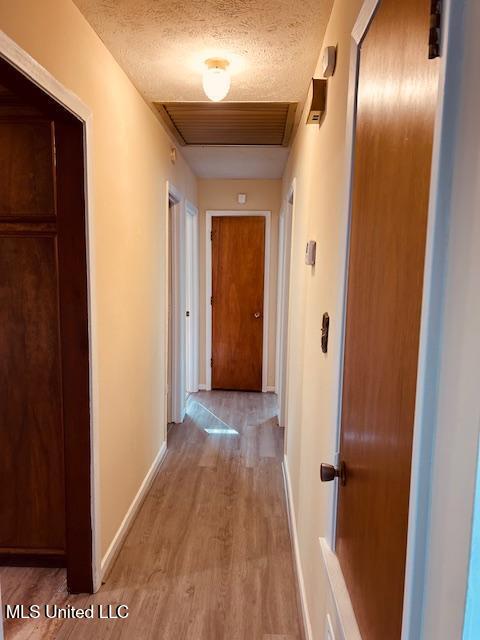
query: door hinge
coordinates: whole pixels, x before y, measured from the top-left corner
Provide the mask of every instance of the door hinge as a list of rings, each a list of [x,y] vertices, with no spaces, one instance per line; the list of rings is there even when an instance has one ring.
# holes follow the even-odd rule
[[[441,42],[441,29],[442,7],[442,0],[431,0],[429,37],[429,42],[428,59],[434,59],[440,56]]]
[[[213,368],[213,356],[210,361],[211,368]]]
[[[211,296],[210,303],[212,306],[214,301],[214,300],[213,296]]]
[[[210,238],[212,242],[213,241],[214,235],[213,229],[210,234]]]

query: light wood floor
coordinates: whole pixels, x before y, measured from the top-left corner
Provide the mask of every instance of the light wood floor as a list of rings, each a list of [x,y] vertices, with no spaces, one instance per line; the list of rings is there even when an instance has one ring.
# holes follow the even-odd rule
[[[46,603],[84,607],[93,603],[128,604],[130,612],[128,620],[24,620],[6,622],[6,640],[42,639],[141,640],[301,640],[302,635],[282,479],[283,433],[276,421],[276,397],[272,394],[220,392],[200,392],[189,397],[187,420],[169,431],[168,454],[131,530],[115,564],[100,591],[94,596],[69,596],[65,594],[64,570],[11,568],[0,568],[3,603]],[[209,435],[205,428],[216,430]]]

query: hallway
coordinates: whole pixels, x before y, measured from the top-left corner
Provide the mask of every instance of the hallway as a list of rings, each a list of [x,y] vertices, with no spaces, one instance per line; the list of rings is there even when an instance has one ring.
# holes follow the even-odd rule
[[[130,617],[124,620],[45,620],[43,616],[37,621],[6,620],[6,639],[48,638],[71,639],[90,637],[95,639],[118,638],[177,640],[299,640],[303,638],[298,605],[282,476],[283,432],[277,425],[275,394],[222,392],[200,392],[189,397],[186,421],[172,428],[168,437],[168,453],[110,574],[96,596],[65,596],[64,570],[54,569],[0,568],[3,603],[46,603],[84,607],[94,604],[128,604]]]
[[[0,0],[0,640],[479,640],[480,634],[480,396],[478,392],[480,303],[480,77],[479,0],[234,0],[121,0]]]

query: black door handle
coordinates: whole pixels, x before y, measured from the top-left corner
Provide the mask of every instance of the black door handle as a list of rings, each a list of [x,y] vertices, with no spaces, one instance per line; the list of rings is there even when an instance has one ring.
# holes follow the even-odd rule
[[[340,466],[336,467],[332,465],[323,463],[320,466],[320,478],[322,482],[326,482],[333,481],[335,478],[339,478],[340,482],[343,486],[346,484],[346,466],[344,462],[341,462]]]

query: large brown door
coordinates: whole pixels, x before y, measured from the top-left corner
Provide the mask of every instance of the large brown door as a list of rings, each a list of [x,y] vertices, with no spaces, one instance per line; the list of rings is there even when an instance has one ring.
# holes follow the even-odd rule
[[[397,640],[401,635],[411,460],[421,305],[433,132],[437,90],[437,60],[428,60],[429,0],[382,0],[362,45],[360,55],[346,327],[341,443],[341,458],[347,465],[347,483],[339,488],[336,548],[363,638],[367,640]]]
[[[46,229],[44,219],[55,217],[53,150],[54,122],[44,119],[29,120],[21,117],[0,120],[0,142],[2,170],[0,177],[0,216],[2,233],[0,239],[0,403],[2,407],[2,445],[0,449],[0,467],[1,471],[0,496],[3,516],[0,520],[0,550],[4,553],[38,553],[63,556],[65,551],[64,447],[62,422],[56,233]]]
[[[89,372],[83,144],[83,128],[79,122],[4,61],[0,61],[0,439],[0,564],[53,565],[66,566],[70,591],[92,591],[90,464]]]
[[[212,221],[212,388],[217,389],[247,390],[262,391],[263,317],[264,285],[265,218],[250,216],[219,217],[215,216]]]

